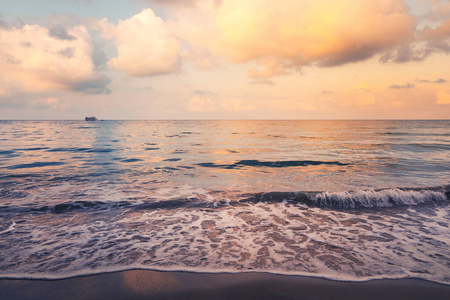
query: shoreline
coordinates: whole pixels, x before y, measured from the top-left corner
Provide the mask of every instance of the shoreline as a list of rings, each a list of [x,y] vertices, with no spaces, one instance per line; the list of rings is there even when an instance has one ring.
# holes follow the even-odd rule
[[[351,299],[406,299],[410,300],[429,299],[439,300],[450,299],[450,286],[420,279],[377,279],[359,282],[338,281],[320,278],[295,275],[282,275],[267,273],[198,273],[180,271],[129,270],[123,271],[51,280],[45,279],[0,279],[0,299],[155,299]]]

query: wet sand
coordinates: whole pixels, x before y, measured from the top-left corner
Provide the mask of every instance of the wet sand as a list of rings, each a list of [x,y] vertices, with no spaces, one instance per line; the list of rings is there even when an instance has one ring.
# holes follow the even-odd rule
[[[406,299],[410,300],[421,299],[446,300],[450,299],[450,285],[444,285],[417,279],[385,280],[374,280],[366,282],[343,282],[299,276],[290,276],[261,273],[219,274],[180,272],[164,272],[144,270],[132,270],[121,272],[110,273],[57,280],[22,280],[0,279],[0,299],[149,299],[378,299]]]

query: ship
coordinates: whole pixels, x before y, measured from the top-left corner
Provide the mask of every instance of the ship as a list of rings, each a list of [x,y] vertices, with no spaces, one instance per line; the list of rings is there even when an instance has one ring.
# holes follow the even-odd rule
[[[85,117],[85,121],[97,121],[97,119],[94,115],[93,117]]]

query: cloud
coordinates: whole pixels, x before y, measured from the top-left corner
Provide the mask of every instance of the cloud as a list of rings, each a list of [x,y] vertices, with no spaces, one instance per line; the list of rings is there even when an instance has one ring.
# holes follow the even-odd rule
[[[254,80],[250,82],[250,84],[259,85],[275,85],[274,81],[270,79],[266,78],[258,78],[254,79]]]
[[[153,3],[159,4],[173,6],[171,5],[180,6],[192,6],[196,4],[199,0],[147,0],[148,2]]]
[[[64,49],[63,49],[57,52],[60,54],[65,57],[70,58],[72,58],[74,54],[75,48],[73,47],[68,47]]]
[[[185,107],[188,111],[195,112],[205,112],[228,111],[249,111],[256,110],[256,106],[252,104],[247,103],[243,100],[239,98],[216,98],[213,96],[217,94],[197,94],[189,100],[184,103]]]
[[[61,25],[57,25],[48,29],[49,33],[49,36],[62,40],[74,40],[77,38],[74,36],[69,34],[66,28]]]
[[[265,79],[275,77],[273,76],[287,75],[292,73],[292,68],[291,64],[287,61],[279,60],[281,59],[274,57],[276,58],[268,58],[259,60],[258,63],[263,66],[263,69],[252,68],[247,72],[249,78],[256,79]]]
[[[248,103],[245,101],[241,99],[237,98],[224,98],[226,99],[221,99],[219,100],[219,104],[221,108],[221,110],[228,111],[253,111],[257,109],[256,105]]]
[[[25,109],[29,108],[34,109],[44,109],[55,108],[58,101],[58,97],[43,98],[42,95],[38,95],[22,93],[18,93],[11,96],[0,96],[0,107],[4,110],[8,110]]]
[[[25,25],[19,28],[0,29],[0,35],[2,39],[2,51],[0,51],[0,74],[4,75],[0,79],[0,97],[22,93],[31,93],[49,91],[57,89],[77,91],[88,93],[97,93],[101,90],[107,94],[106,84],[110,83],[96,71],[92,61],[93,47],[87,30],[83,25],[64,29],[64,32],[55,33],[61,36],[55,37],[48,28],[35,25]],[[92,89],[83,87],[90,85],[98,88]]]
[[[405,85],[391,85],[390,88],[393,89],[410,89],[415,87],[415,85],[413,84],[408,83]]]
[[[3,16],[0,12],[0,28],[7,28],[7,24],[6,23],[3,19]]]
[[[118,26],[108,22],[106,18],[99,20],[96,25],[103,37],[109,39],[113,39],[117,47],[118,55],[107,62],[108,66],[122,71],[130,76],[137,77],[142,77],[160,75],[174,72],[178,70],[181,64],[180,53],[180,43],[170,32],[168,27],[161,18],[155,16],[154,12],[149,8],[130,18],[125,20],[119,20]]]
[[[426,27],[424,31],[424,35],[427,40],[433,40],[431,41],[441,40],[441,39],[450,37],[450,19],[444,21],[441,25],[433,29],[429,27]]]
[[[186,102],[185,101],[185,106],[188,111],[197,112],[212,112],[217,110],[218,109],[216,104],[215,101],[210,98],[206,97],[202,97],[197,95]]]
[[[0,107],[4,109],[20,109],[25,107],[29,104],[28,99],[26,99],[23,97],[19,97],[1,96],[0,94]]]
[[[342,1],[290,0],[283,1],[257,0],[242,1],[228,0],[217,5],[209,1],[198,2],[196,10],[180,10],[174,21],[182,38],[188,41],[193,48],[205,46],[214,57],[222,57],[234,63],[243,63],[256,60],[263,68],[250,70],[248,74],[251,78],[268,78],[291,73],[303,66],[313,64],[324,67],[338,66],[343,64],[365,60],[377,54],[413,39],[414,18],[409,14],[407,6],[400,0],[392,0],[380,1],[376,0],[356,1],[346,0]]]
[[[425,47],[420,45],[410,44],[404,44],[399,46],[394,50],[387,52],[382,56],[380,58],[380,62],[385,63],[404,63],[413,61],[417,61],[416,62],[425,60],[429,55],[433,53],[433,50],[429,47]]]
[[[148,2],[170,6],[187,7],[196,7],[199,2],[206,1],[204,0],[147,0]],[[212,0],[212,1],[216,6],[220,6],[223,1],[224,0]]]
[[[430,8],[430,10],[427,16],[429,19],[438,21],[447,19],[450,15],[450,3],[446,0],[433,0],[433,2]]]
[[[448,82],[446,80],[442,78],[438,78],[437,80],[432,81],[424,79],[420,79],[416,80],[417,82],[422,83],[432,83],[439,84]]]
[[[450,53],[450,18],[449,20],[444,21],[441,25],[433,29],[428,27],[424,29],[423,34],[424,39],[428,42],[427,46],[431,51],[438,52],[442,52],[447,54]]]
[[[106,68],[106,64],[108,60],[105,53],[103,49],[105,43],[96,41],[92,43],[93,47],[92,60],[95,66],[96,70],[101,70],[105,68]]]
[[[56,97],[50,97],[52,98],[48,98],[41,106],[44,106],[41,108],[49,108],[60,111],[64,111],[70,108],[71,107],[70,103],[66,103],[65,101],[60,99]]]
[[[401,45],[395,49],[387,52],[380,59],[381,62],[385,63],[389,62],[400,63],[415,61],[422,61],[429,57],[432,53],[439,53],[450,54],[450,19],[447,19],[436,27],[432,28],[429,26],[424,27],[424,29],[417,31],[417,35],[415,40]]]
[[[111,90],[106,86],[112,81],[109,77],[104,76],[100,76],[100,77],[94,80],[84,81],[79,82],[75,84],[74,83],[73,90],[86,93],[89,94],[111,94]]]
[[[218,94],[210,91],[202,90],[194,90],[192,93],[192,94],[200,96],[211,96],[209,97],[214,96]]]

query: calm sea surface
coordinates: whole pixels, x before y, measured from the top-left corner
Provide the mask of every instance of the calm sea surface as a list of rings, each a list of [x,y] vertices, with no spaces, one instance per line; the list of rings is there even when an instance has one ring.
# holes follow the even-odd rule
[[[96,121],[0,121],[0,278],[58,278],[136,268],[164,270],[184,270],[202,272],[237,272],[260,271],[285,274],[296,274],[355,281],[377,278],[420,278],[450,284],[450,121]]]

